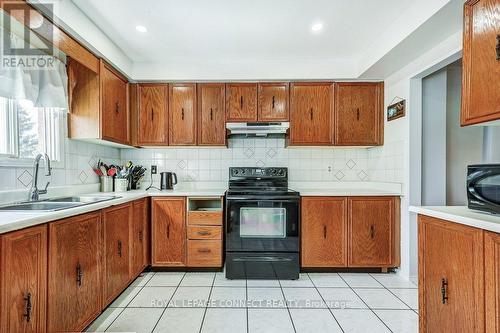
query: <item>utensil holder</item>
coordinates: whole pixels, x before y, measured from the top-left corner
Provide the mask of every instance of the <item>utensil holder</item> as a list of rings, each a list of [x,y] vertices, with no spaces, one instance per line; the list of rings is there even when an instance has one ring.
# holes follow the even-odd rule
[[[115,192],[126,192],[128,188],[128,179],[126,178],[116,178],[115,181]]]
[[[109,176],[101,176],[100,179],[100,192],[113,192],[113,178]]]

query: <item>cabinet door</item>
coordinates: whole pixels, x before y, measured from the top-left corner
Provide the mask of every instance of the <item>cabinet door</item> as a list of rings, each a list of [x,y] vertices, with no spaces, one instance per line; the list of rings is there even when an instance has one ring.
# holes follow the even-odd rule
[[[292,83],[290,89],[291,89],[290,98],[290,145],[331,145],[333,142],[333,129],[332,125],[333,115],[333,83]]]
[[[226,120],[230,122],[253,122],[257,121],[257,84],[251,83],[237,83],[233,84],[226,84]]]
[[[0,274],[1,287],[0,300],[0,332],[7,332],[42,333],[46,332],[46,294],[47,272],[47,225],[42,225],[6,234],[1,237],[0,251],[1,255]]]
[[[196,145],[196,129],[197,125],[196,120],[196,84],[170,84],[169,103],[169,145]]]
[[[258,89],[258,97],[259,101],[258,106],[258,121],[289,121],[289,83],[260,83]]]
[[[356,146],[356,145],[367,146],[382,144],[383,134],[383,83],[337,83],[335,91],[335,145]]]
[[[148,222],[149,218],[148,209],[148,199],[142,199],[137,201],[133,202],[133,217],[130,240],[131,240],[131,278],[134,278],[141,273],[148,264],[147,254],[148,248]]]
[[[473,228],[420,215],[419,220],[418,248],[419,254],[419,300],[420,332],[468,332],[484,332],[484,297],[483,282],[484,274],[483,251],[483,231]]]
[[[100,79],[101,77],[101,115],[102,139],[124,144],[129,144],[130,140],[129,118],[128,97],[128,82],[118,75],[107,65],[101,62]]]
[[[131,274],[130,269],[130,253],[129,249],[130,243],[129,239],[131,220],[133,216],[132,204],[127,204],[110,208],[103,210],[104,246],[104,303],[107,304],[117,296],[126,286],[129,280]]]
[[[325,197],[303,197],[301,208],[301,240],[302,244],[301,251],[301,261],[303,267],[345,267],[347,264],[347,198]]]
[[[397,255],[399,247],[399,233],[397,212],[399,210],[396,204],[399,200],[392,197],[354,197],[349,199],[349,266],[354,267],[390,267],[399,265],[399,256]]]
[[[486,333],[496,333],[500,332],[500,233],[485,232],[485,303],[486,307],[485,311],[486,315]]]
[[[138,94],[139,103],[138,120],[138,145],[161,144],[168,144],[168,84],[140,84]]]
[[[208,83],[206,84],[198,84],[198,110],[199,114],[198,135],[198,145],[226,145],[225,114],[225,85],[222,83]]]
[[[463,126],[491,121],[500,119],[500,75],[500,29],[500,20],[498,0],[470,0],[465,3],[464,8],[463,53],[462,107],[461,114],[461,122]]]
[[[102,306],[101,297],[102,293],[101,246],[101,226],[100,213],[91,213],[63,220],[49,224],[49,254],[48,277],[48,307],[47,328],[48,332],[62,332],[81,331],[101,312]]]
[[[186,225],[185,221],[186,209],[186,203],[185,198],[177,197],[179,198],[154,198],[152,201],[152,266],[185,266],[186,260]]]

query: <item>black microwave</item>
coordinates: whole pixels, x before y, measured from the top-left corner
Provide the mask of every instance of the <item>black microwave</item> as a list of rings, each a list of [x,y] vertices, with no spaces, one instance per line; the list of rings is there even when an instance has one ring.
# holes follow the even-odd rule
[[[467,185],[467,189],[468,205],[469,209],[478,210],[495,214],[500,214],[500,164],[484,164],[482,165],[472,165],[468,166]]]

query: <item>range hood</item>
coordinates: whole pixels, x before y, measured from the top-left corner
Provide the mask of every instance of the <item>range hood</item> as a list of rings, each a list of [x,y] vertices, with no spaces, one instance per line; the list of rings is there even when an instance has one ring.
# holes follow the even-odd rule
[[[226,128],[230,136],[260,137],[266,137],[270,136],[275,137],[284,137],[287,132],[289,128],[289,122],[269,122],[263,123],[250,122],[246,123],[227,123]]]

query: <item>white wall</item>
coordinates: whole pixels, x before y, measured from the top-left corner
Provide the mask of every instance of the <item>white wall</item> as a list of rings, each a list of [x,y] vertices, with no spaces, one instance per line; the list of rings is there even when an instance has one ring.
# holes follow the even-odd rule
[[[421,195],[422,205],[431,206],[441,206],[446,205],[446,155],[447,143],[446,139],[447,91],[447,72],[445,68],[422,79],[422,193]]]

